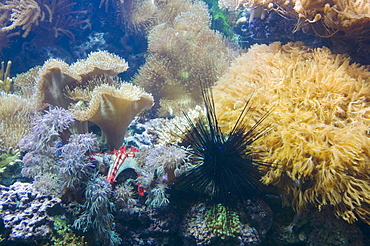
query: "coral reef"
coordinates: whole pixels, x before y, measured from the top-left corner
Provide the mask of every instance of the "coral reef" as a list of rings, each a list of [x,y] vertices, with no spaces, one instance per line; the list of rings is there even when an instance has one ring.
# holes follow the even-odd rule
[[[26,154],[31,154],[33,150],[38,154],[43,154],[47,155],[51,153],[54,153],[59,144],[62,140],[61,134],[67,130],[72,124],[76,117],[70,112],[64,109],[60,108],[56,108],[46,112],[44,115],[36,117],[33,122],[33,126],[29,134],[19,141],[20,150],[29,152]],[[44,172],[40,170],[41,173]]]
[[[81,183],[87,182],[99,167],[92,163],[94,161],[88,158],[92,151],[97,151],[99,145],[96,136],[92,134],[87,134],[71,135],[68,129],[72,124],[74,120],[74,115],[70,112],[60,108],[56,108],[39,117],[35,118],[34,126],[31,130],[30,134],[25,137],[19,142],[19,146],[22,151],[28,151],[23,158],[24,165],[22,172],[23,176],[34,178],[38,187],[41,186],[44,193],[58,195],[71,195],[70,193],[76,195],[76,192],[81,190]],[[68,199],[80,199],[75,197],[71,197]],[[46,182],[48,185],[41,185]]]
[[[64,193],[69,190],[75,191],[80,189],[81,183],[88,180],[92,176],[95,171],[96,167],[89,158],[89,155],[99,150],[99,144],[95,135],[91,133],[86,134],[77,134],[73,135],[68,139],[68,143],[63,146],[59,149],[60,154],[57,163],[59,167],[59,176],[61,181],[61,185]]]
[[[61,202],[60,198],[44,195],[38,192],[32,184],[17,182],[10,186],[11,187],[0,186],[0,216],[6,228],[10,228],[11,232],[9,236],[10,240],[20,240],[31,241],[43,238],[47,238],[52,232],[53,217],[48,214],[49,210]]]
[[[153,99],[151,95],[145,92],[140,88],[128,83],[124,83],[115,76],[129,68],[125,60],[115,55],[105,51],[90,53],[87,59],[81,60],[71,65],[57,59],[50,59],[40,68],[31,69],[28,73],[17,76],[16,81],[18,85],[22,85],[27,95],[33,92],[30,100],[34,102],[40,110],[46,106],[51,105],[67,109],[71,109],[81,123],[74,123],[75,132],[84,133],[88,131],[88,121],[97,124],[102,131],[103,139],[107,142],[111,149],[118,148],[122,145],[127,127],[136,115],[144,109],[150,108],[153,104]],[[36,79],[31,77],[35,75]]]
[[[10,185],[20,178],[21,170],[21,169],[23,165],[21,158],[21,154],[19,150],[14,150],[10,147],[7,152],[2,153],[0,156],[0,184],[9,186]]]
[[[259,180],[260,176],[258,167],[263,166],[269,166],[269,162],[262,162],[255,158],[255,150],[251,147],[253,143],[264,136],[268,130],[266,126],[261,127],[261,125],[268,115],[268,111],[256,120],[254,124],[250,125],[249,112],[250,111],[249,100],[245,103],[240,114],[234,121],[230,131],[226,134],[222,132],[217,118],[212,91],[204,85],[202,87],[202,93],[206,111],[204,117],[203,115],[193,121],[185,113],[185,117],[188,122],[188,126],[183,133],[180,146],[190,146],[191,149],[187,152],[191,155],[190,161],[193,166],[184,171],[177,179],[173,188],[182,192],[208,198],[209,202],[215,205],[219,203],[229,209],[235,208],[239,202],[243,202],[247,199],[255,199],[263,196],[263,191],[264,187]]]
[[[14,86],[12,78],[10,76],[10,70],[12,63],[11,61],[8,61],[7,65],[5,67],[5,62],[3,61],[1,62],[0,77],[0,91],[4,91],[5,92],[10,93],[14,91]]]
[[[57,214],[54,218],[53,229],[53,234],[50,240],[53,246],[81,246],[88,245],[86,241],[85,236],[76,235],[71,227],[71,225],[67,223],[67,218],[63,215],[59,216]]]
[[[369,44],[370,36],[370,0],[357,0],[349,1],[345,0],[321,1],[310,0],[306,1],[300,0],[292,0],[288,1],[282,0],[248,0],[239,2],[256,12],[261,9],[268,10],[274,10],[286,18],[293,18],[296,22],[293,32],[301,30],[305,33],[314,33],[319,37],[330,38],[335,51],[339,53],[347,53],[356,61],[366,64],[370,63],[368,58],[370,48]]]
[[[356,223],[350,224],[345,221],[338,218],[328,209],[323,209],[322,211],[312,210],[297,214],[293,213],[290,208],[285,208],[274,212],[274,221],[272,226],[262,245],[271,245],[271,244],[279,246],[295,244],[313,246],[313,245],[322,246],[330,245],[334,246],[339,245],[357,245],[362,246],[367,245],[362,234],[360,224]]]
[[[298,42],[283,45],[277,42],[270,45],[255,45],[247,53],[242,55],[234,62],[229,71],[217,83],[214,90],[218,119],[225,132],[231,131],[234,121],[238,118],[246,99],[252,95],[250,113],[251,119],[258,119],[269,108],[274,107],[268,118],[272,129],[269,133],[252,144],[252,148],[259,153],[255,158],[273,165],[262,167],[265,173],[262,181],[266,184],[273,184],[280,188],[286,202],[291,204],[296,210],[301,211],[313,205],[320,209],[326,206],[332,206],[336,215],[351,223],[359,218],[370,224],[370,191],[368,161],[370,157],[369,149],[370,139],[368,134],[370,114],[369,115],[370,88],[368,82],[370,78],[370,72],[367,67],[349,62],[348,56],[332,54],[327,48],[312,49]]]
[[[291,0],[293,1],[272,0],[266,1],[254,0],[248,1],[241,1],[248,6],[253,8],[260,7],[270,10],[274,10],[284,15],[298,19],[296,29],[304,28],[306,26],[310,24],[316,24],[320,21],[325,27],[327,33],[322,33],[322,35],[330,35],[338,31],[344,31],[348,37],[352,36],[361,37],[367,33],[370,19],[370,3],[368,0],[362,1],[364,0],[347,1],[343,0],[325,1],[311,1]]]
[[[58,59],[50,59],[44,63],[44,64],[38,71],[35,87],[36,88],[35,95],[36,101],[40,104],[39,108],[45,106],[45,104],[49,104],[67,109],[73,101],[66,93],[70,90],[74,89],[79,86],[83,86],[90,80],[97,76],[101,76],[105,75],[114,76],[125,71],[129,67],[125,60],[115,55],[105,51],[91,52],[86,59],[78,61],[70,65]]]

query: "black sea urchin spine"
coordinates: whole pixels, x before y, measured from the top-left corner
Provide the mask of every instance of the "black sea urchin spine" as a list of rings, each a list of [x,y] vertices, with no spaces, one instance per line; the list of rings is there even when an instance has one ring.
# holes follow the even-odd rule
[[[206,89],[202,85],[202,94],[206,110],[206,115],[194,121],[185,113],[184,114],[188,124],[187,132],[183,138],[183,142],[191,146],[194,159],[194,167],[184,173],[178,180],[174,186],[175,189],[192,192],[205,197],[209,201],[215,204],[221,203],[229,207],[235,207],[238,203],[250,198],[256,198],[262,196],[261,189],[262,185],[259,180],[260,177],[258,165],[267,165],[253,158],[253,152],[250,146],[255,141],[267,132],[267,127],[262,127],[261,124],[266,118],[270,111],[263,115],[253,126],[249,127],[246,123],[246,117],[250,108],[250,99],[248,100],[232,130],[229,134],[222,133],[217,120],[214,101],[212,93],[210,89]]]

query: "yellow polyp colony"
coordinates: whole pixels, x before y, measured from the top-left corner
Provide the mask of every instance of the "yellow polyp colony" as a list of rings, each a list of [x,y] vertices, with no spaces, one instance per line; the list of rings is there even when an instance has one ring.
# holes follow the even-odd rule
[[[229,70],[218,82],[214,89],[216,107],[220,124],[226,132],[230,130],[240,113],[242,107],[247,99],[251,97],[250,121],[251,125],[272,107],[272,112],[262,124],[270,124],[271,132],[254,143],[252,147],[259,153],[258,158],[262,161],[273,165],[262,168],[265,174],[262,180],[265,184],[273,184],[280,188],[286,202],[299,211],[309,206],[315,206],[319,209],[327,204],[332,207],[336,215],[351,223],[359,218],[370,224],[370,171],[369,167],[370,157],[370,85],[370,72],[368,67],[351,64],[348,56],[332,54],[327,48],[310,49],[301,43],[290,43],[284,46],[277,42],[270,45],[255,45],[246,53],[237,58]]]

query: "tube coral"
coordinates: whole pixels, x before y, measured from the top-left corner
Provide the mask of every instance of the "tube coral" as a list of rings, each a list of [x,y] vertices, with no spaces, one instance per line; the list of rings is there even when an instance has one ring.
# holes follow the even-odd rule
[[[370,88],[368,83],[370,79],[370,72],[368,68],[354,63],[350,64],[349,57],[342,55],[334,55],[326,48],[311,49],[298,42],[285,45],[274,43],[270,45],[255,45],[247,53],[240,56],[217,84],[214,89],[220,124],[225,132],[233,128],[229,122],[235,121],[243,105],[242,98],[253,93],[253,103],[250,116],[257,118],[268,108],[275,104],[274,110],[269,117],[273,130],[265,137],[253,143],[253,148],[261,153],[259,157],[262,161],[273,164],[271,167],[263,167],[265,175],[262,179],[265,184],[274,184],[280,188],[285,199],[298,211],[314,204],[318,209],[327,205],[332,207],[336,215],[351,223],[359,218],[370,224],[370,172],[368,167],[370,158],[370,138],[369,134],[370,120]]]

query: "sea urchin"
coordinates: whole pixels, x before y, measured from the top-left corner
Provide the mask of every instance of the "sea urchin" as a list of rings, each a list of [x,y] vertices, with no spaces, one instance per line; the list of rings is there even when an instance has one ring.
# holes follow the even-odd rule
[[[261,124],[269,114],[270,110],[266,113],[250,128],[246,123],[246,118],[247,114],[250,109],[250,99],[248,100],[232,130],[227,134],[223,133],[220,129],[216,115],[214,100],[211,90],[202,86],[202,94],[206,111],[204,116],[192,121],[188,115],[184,113],[188,126],[187,131],[182,138],[182,143],[191,146],[193,159],[193,167],[183,173],[178,179],[174,187],[177,190],[198,194],[213,204],[222,204],[228,207],[234,207],[240,202],[259,197],[262,195],[261,189],[262,185],[259,180],[260,176],[258,168],[259,165],[268,165],[253,158],[254,154],[251,148],[251,144],[266,133],[269,127],[262,127]]]

